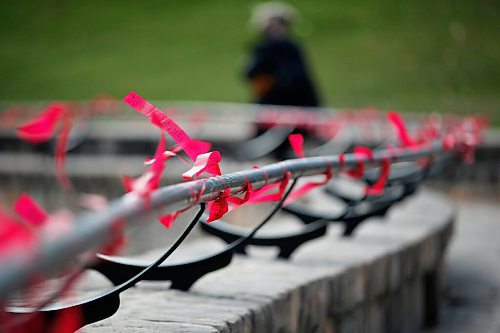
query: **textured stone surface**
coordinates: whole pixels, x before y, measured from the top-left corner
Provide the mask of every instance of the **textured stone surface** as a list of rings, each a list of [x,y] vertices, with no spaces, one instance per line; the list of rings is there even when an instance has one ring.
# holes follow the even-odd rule
[[[437,328],[425,332],[432,333],[466,333],[470,332],[493,333],[500,333],[500,267],[499,263],[500,245],[498,238],[500,231],[500,207],[496,199],[484,200],[479,195],[473,197],[460,197],[456,202],[459,208],[456,226],[456,234],[449,249],[445,274],[446,280],[446,289],[442,298],[440,322]],[[477,201],[478,196],[482,199]]]
[[[413,198],[393,208],[383,222],[379,218],[368,221],[359,228],[353,238],[347,239],[340,237],[340,228],[332,224],[327,236],[310,242],[299,248],[289,261],[274,259],[264,253],[245,257],[237,256],[230,266],[206,276],[197,282],[189,293],[169,290],[165,284],[160,282],[141,283],[137,287],[123,293],[121,308],[113,317],[85,328],[84,332],[132,332],[136,331],[157,332],[310,332],[418,332],[423,318],[423,293],[422,276],[427,272],[438,268],[451,233],[453,212],[448,202],[434,192],[422,191]]]

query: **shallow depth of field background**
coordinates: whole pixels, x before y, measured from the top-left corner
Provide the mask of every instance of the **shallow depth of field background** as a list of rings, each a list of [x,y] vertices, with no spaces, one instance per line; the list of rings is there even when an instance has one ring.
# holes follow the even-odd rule
[[[247,24],[251,7],[258,2],[221,0],[177,1],[4,1],[0,2],[0,100],[89,99],[103,92],[120,98],[132,89],[149,99],[178,100],[204,100],[246,102],[251,100],[240,72],[254,38]],[[303,19],[296,25],[295,34],[305,47],[325,105],[340,107],[361,107],[368,106],[406,111],[430,111],[464,113],[481,113],[489,116],[495,125],[500,125],[500,26],[498,18],[500,2],[492,0],[448,0],[368,1],[298,0],[290,2],[301,12]]]

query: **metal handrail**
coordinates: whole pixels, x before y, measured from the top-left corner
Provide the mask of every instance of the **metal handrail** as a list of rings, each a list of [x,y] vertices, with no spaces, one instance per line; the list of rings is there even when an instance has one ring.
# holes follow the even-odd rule
[[[74,261],[77,256],[87,251],[95,250],[104,245],[112,238],[116,221],[124,220],[127,225],[137,224],[141,215],[150,213],[155,208],[161,207],[164,212],[171,212],[192,206],[195,202],[207,202],[216,199],[223,190],[230,188],[232,194],[242,193],[250,182],[254,191],[268,184],[276,183],[282,180],[288,171],[292,178],[323,174],[330,170],[334,172],[355,168],[362,160],[369,167],[376,166],[389,156],[391,162],[409,161],[444,153],[443,146],[439,140],[429,144],[423,145],[409,149],[374,151],[372,160],[352,154],[345,154],[343,163],[339,162],[339,155],[321,156],[287,160],[257,169],[246,170],[215,177],[163,187],[152,193],[150,203],[132,194],[127,194],[115,200],[103,211],[82,213],[74,220],[74,229],[62,237],[44,240],[40,243],[35,255],[29,251],[5,258],[0,259],[0,301],[5,299],[15,291],[27,285],[31,277],[41,274],[49,275],[62,269]]]

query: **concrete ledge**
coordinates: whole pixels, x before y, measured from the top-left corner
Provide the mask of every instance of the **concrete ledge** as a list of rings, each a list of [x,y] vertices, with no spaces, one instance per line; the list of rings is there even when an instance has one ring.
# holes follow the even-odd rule
[[[424,190],[411,199],[393,208],[384,222],[373,220],[362,225],[352,239],[340,238],[340,229],[332,225],[327,236],[306,244],[298,250],[290,261],[274,260],[263,256],[237,257],[229,267],[206,276],[197,282],[191,291],[186,293],[167,289],[165,283],[150,282],[141,284],[122,294],[122,304],[119,311],[112,317],[84,328],[84,332],[329,332],[418,332],[422,325],[432,323],[432,308],[437,296],[439,273],[452,231],[454,212],[449,202],[435,192]]]

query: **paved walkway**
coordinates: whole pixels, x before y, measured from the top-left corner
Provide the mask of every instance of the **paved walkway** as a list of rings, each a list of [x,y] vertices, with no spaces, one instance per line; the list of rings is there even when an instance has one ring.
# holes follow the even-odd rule
[[[435,329],[425,333],[459,333],[463,332],[500,333],[500,203],[496,201],[488,201],[474,202],[472,197],[467,199],[455,199],[458,211],[458,219],[453,241],[449,250],[447,269],[445,276],[447,287],[441,310],[441,324]]]

